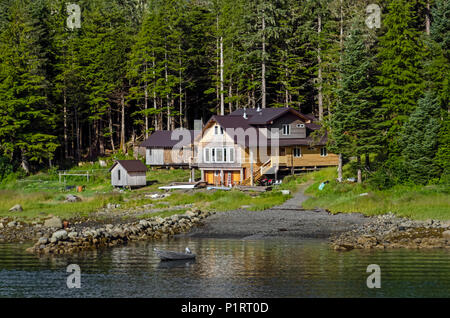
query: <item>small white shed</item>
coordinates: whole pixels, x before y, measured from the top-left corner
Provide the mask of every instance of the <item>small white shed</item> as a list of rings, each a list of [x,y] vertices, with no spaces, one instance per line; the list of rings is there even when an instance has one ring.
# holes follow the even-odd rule
[[[111,182],[113,186],[118,187],[137,187],[146,185],[146,177],[147,167],[139,160],[117,160],[110,169],[111,175]]]

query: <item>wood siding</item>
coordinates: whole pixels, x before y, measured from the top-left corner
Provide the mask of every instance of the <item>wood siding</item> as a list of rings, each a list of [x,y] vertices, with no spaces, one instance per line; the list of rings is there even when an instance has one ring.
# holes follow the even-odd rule
[[[118,187],[125,187],[129,186],[131,187],[142,186],[146,186],[146,172],[134,172],[128,173],[125,168],[118,164],[111,170],[111,185]],[[119,177],[119,170],[120,172],[120,180]]]
[[[154,148],[150,149],[147,149],[146,154],[146,165],[162,166],[167,165],[173,166],[177,166],[188,165],[191,157],[192,156],[192,152],[190,148],[183,148],[183,150],[177,149],[171,150],[173,149],[161,149]],[[180,161],[177,161],[177,155],[180,156]]]
[[[269,127],[272,129],[277,127],[280,131],[280,138],[282,139],[305,138],[306,138],[306,126],[303,127],[305,128],[297,128],[297,125],[305,125],[305,122],[293,114],[289,113],[275,120],[274,123]],[[289,124],[290,126],[290,135],[283,135],[283,129],[282,131],[283,124]]]
[[[310,167],[333,166],[338,166],[338,155],[330,153],[327,154],[327,156],[321,156],[321,148],[323,147],[318,146],[312,149],[307,146],[301,146],[296,147],[285,147],[286,151],[284,156],[280,156],[280,165],[285,165],[288,167]],[[293,152],[293,148],[301,148],[301,157],[294,157]]]

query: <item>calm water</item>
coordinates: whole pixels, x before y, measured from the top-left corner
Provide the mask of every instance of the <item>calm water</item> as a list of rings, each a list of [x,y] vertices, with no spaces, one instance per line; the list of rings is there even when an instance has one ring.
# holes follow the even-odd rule
[[[331,250],[326,242],[310,240],[260,240],[200,239],[178,238],[166,242],[146,243],[137,243],[100,252],[91,252],[82,257],[54,257],[40,258],[24,253],[25,245],[0,244],[0,297],[450,297],[450,251],[439,250],[421,251],[398,250],[392,251],[353,251],[345,253],[338,253]],[[176,250],[183,250],[186,245],[199,255],[194,263],[184,262],[171,264],[160,263],[153,253],[153,247]],[[381,268],[382,288],[375,290],[366,288],[366,269],[369,264],[378,264]],[[66,265],[74,263],[81,267],[81,289],[67,289],[66,284]]]

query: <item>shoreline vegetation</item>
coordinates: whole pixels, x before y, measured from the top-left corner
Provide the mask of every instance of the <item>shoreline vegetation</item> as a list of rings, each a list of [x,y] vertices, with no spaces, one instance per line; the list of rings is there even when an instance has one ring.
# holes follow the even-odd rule
[[[413,185],[400,185],[387,189],[381,190],[366,183],[360,184],[345,181],[341,183],[336,182],[337,173],[335,168],[329,168],[305,175],[304,180],[312,183],[306,190],[305,194],[311,197],[302,204],[305,209],[323,208],[333,214],[340,213],[361,213],[368,216],[376,216],[391,213],[399,217],[403,217],[415,220],[429,220],[431,219],[445,221],[450,220],[450,187],[445,184],[441,184],[423,186]],[[353,177],[350,165],[348,165],[344,167],[344,181],[348,178]],[[325,181],[329,181],[322,190],[318,189],[320,184]]]
[[[181,181],[189,178],[189,170],[149,170],[148,180],[152,180],[147,187],[133,191],[113,189],[109,184],[109,173],[98,173],[83,192],[55,190],[58,185],[56,173],[34,175],[20,181],[11,180],[2,184],[0,188],[0,242],[36,242],[29,252],[59,254],[74,253],[88,249],[114,246],[138,239],[158,239],[182,233],[202,237],[202,232],[207,233],[204,224],[230,223],[238,235],[255,239],[268,237],[325,238],[330,239],[331,247],[338,251],[356,248],[422,248],[449,247],[450,218],[448,188],[438,185],[433,186],[392,188],[387,190],[373,190],[370,185],[348,182],[336,183],[336,168],[327,168],[316,172],[286,177],[282,184],[265,193],[244,193],[238,190],[222,191],[195,190],[166,192],[157,188],[173,181]],[[250,231],[251,225],[239,232],[245,222],[253,224],[267,224],[254,233]],[[8,208],[19,203],[24,211],[9,212]],[[217,232],[213,229],[208,235],[232,235],[225,230]],[[80,197],[81,201],[66,202],[67,195]],[[348,164],[343,171],[346,178],[353,174]],[[317,189],[323,181],[329,181],[322,190]],[[289,190],[292,195],[283,195],[280,190]],[[72,180],[72,184],[82,184],[82,180]],[[68,227],[63,230],[63,221],[68,222]],[[56,219],[57,224],[53,227],[51,221]],[[87,169],[77,166],[76,170]],[[205,217],[215,214],[211,219]]]

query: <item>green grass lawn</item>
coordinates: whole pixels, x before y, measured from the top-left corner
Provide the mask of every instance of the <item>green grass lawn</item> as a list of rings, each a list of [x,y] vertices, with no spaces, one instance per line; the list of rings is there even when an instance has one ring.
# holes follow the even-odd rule
[[[66,177],[66,185],[76,186],[84,185],[86,190],[78,194],[75,189],[65,192],[64,184],[59,182],[58,172],[39,173],[20,180],[10,180],[6,182],[0,183],[0,217],[14,217],[26,221],[46,218],[49,214],[66,219],[78,217],[86,217],[110,203],[120,203],[122,208],[131,208],[153,203],[158,207],[193,204],[195,208],[212,211],[223,211],[235,209],[245,206],[250,210],[262,210],[283,202],[291,196],[282,195],[279,190],[284,189],[295,191],[302,178],[288,177],[282,185],[276,186],[272,192],[254,194],[246,193],[237,190],[225,191],[209,191],[205,189],[186,192],[180,192],[174,191],[169,197],[157,201],[144,197],[144,193],[165,192],[157,188],[174,182],[184,182],[190,179],[190,170],[176,169],[172,170],[160,169],[149,170],[147,174],[148,186],[132,191],[126,190],[122,192],[114,191],[110,183],[110,175],[107,169],[102,168],[96,164],[73,168],[70,172],[90,171],[90,178],[89,182],[83,177]],[[169,216],[175,214],[185,213],[186,208],[172,211],[152,213],[151,216]],[[67,194],[74,194],[82,198],[82,202],[70,203],[63,202]],[[9,212],[10,207],[19,204],[23,207],[23,212]]]
[[[450,220],[450,204],[449,187],[444,185],[422,186],[396,186],[390,189],[384,190],[378,190],[364,184],[360,185],[355,183],[339,183],[334,180],[337,178],[336,168],[330,168],[309,174],[306,178],[313,183],[304,193],[311,196],[304,204],[304,208],[312,208],[319,207],[328,209],[331,213],[348,212],[359,212],[369,215],[377,215],[392,212],[396,215],[413,219],[424,220],[429,219]],[[318,188],[321,183],[326,180],[330,181],[321,192]],[[364,193],[370,194],[366,196],[359,196]]]

